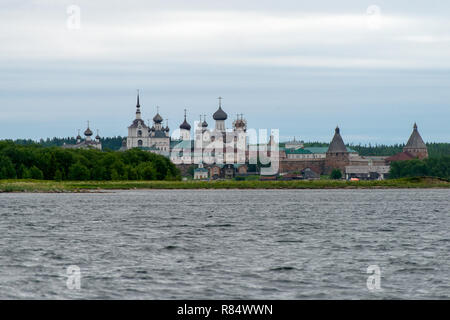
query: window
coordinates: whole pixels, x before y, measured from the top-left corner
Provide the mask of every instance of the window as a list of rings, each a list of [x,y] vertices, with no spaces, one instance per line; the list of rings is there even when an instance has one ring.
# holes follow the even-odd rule
[[[142,131],[140,130],[139,129],[137,133],[138,137],[141,137],[142,135]]]
[[[138,140],[138,146],[141,147],[143,146],[143,141],[142,140]]]

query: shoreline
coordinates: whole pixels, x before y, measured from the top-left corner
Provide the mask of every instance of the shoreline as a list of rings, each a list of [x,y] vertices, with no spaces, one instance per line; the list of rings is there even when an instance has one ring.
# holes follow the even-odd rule
[[[341,189],[347,190],[362,189],[450,189],[450,182],[444,179],[425,177],[416,177],[414,178],[405,178],[392,180],[370,181],[359,181],[355,182],[339,180],[318,180],[306,181],[302,180],[280,181],[236,181],[232,180],[210,181],[63,181],[59,182],[55,181],[39,180],[0,180],[0,193],[102,193],[110,191],[123,190],[207,190],[215,189],[218,190],[241,190],[245,189],[274,190],[288,189],[291,190],[314,189],[324,189],[328,190]]]

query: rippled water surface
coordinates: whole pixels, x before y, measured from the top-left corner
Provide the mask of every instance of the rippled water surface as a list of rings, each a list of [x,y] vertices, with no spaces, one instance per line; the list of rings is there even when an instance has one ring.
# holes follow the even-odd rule
[[[153,190],[87,194],[0,194],[0,298],[65,299],[280,299],[360,299],[401,298],[450,299],[450,190],[444,190]],[[366,288],[368,265],[378,265],[381,270],[381,290],[373,293]],[[70,264],[81,268],[81,290],[67,289],[67,268]]]

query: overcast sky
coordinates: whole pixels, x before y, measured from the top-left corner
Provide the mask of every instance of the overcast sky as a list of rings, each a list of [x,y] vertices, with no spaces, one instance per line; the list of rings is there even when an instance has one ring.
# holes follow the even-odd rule
[[[0,138],[38,138],[73,136],[90,120],[92,129],[99,129],[102,136],[126,135],[128,126],[134,118],[136,89],[141,89],[141,105],[144,119],[152,119],[159,105],[161,115],[169,120],[170,129],[178,128],[183,119],[183,109],[188,108],[188,119],[191,124],[202,114],[207,114],[207,122],[213,126],[212,114],[217,110],[217,97],[222,95],[224,110],[229,114],[228,127],[239,112],[243,114],[251,128],[279,129],[282,140],[293,136],[306,141],[330,141],[336,125],[340,126],[344,141],[350,143],[406,143],[415,120],[425,141],[450,142],[450,3],[446,1],[345,1],[191,0],[187,1],[41,0],[0,0]],[[80,7],[80,24],[78,29],[76,12],[69,8],[72,4]]]

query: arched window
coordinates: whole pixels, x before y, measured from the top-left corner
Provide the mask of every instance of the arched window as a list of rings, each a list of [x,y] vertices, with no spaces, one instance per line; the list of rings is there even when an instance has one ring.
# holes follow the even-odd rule
[[[139,129],[137,133],[138,137],[141,137],[142,135],[142,131],[140,130]]]
[[[138,146],[141,147],[143,146],[143,141],[142,140],[138,140]]]

